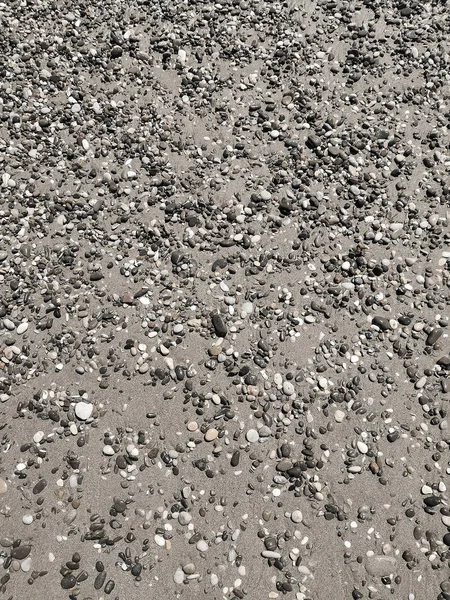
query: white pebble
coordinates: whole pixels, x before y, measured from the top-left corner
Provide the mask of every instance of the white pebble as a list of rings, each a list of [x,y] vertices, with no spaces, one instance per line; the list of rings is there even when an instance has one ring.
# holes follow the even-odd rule
[[[22,322],[17,328],[17,334],[21,335],[22,334],[26,332],[29,326],[29,323],[27,322]]]
[[[294,510],[291,515],[291,519],[294,523],[298,523],[302,522],[303,516],[301,511],[299,510]]]
[[[295,393],[295,389],[293,384],[289,381],[285,381],[283,384],[283,392],[288,396],[290,396],[294,394]]]
[[[28,557],[22,561],[20,566],[22,571],[25,572],[29,572],[31,568],[31,557]]]
[[[77,417],[81,420],[86,420],[90,418],[93,412],[93,405],[90,403],[82,402],[78,402],[75,406],[75,413]]]
[[[336,411],[334,415],[335,421],[339,423],[343,422],[343,421],[345,418],[345,414],[344,412],[340,410],[336,410]]]
[[[41,442],[45,435],[43,431],[39,431],[35,433],[33,437],[33,441],[37,444]]]
[[[199,542],[197,542],[196,547],[200,552],[206,552],[208,549],[208,545],[206,541],[204,540],[199,540]]]
[[[254,429],[249,429],[246,435],[246,437],[247,441],[251,443],[256,443],[259,439],[259,435],[258,431]]]
[[[357,447],[360,453],[365,454],[368,452],[368,446],[364,442],[360,441],[357,442]]]

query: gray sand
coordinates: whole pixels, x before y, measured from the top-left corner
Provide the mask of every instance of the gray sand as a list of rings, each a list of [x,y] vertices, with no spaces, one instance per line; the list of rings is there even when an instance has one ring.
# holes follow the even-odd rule
[[[8,2],[0,6],[2,21],[0,102],[0,598],[45,598],[143,600],[162,598],[341,600],[359,599],[450,599],[450,513],[447,485],[450,463],[447,413],[449,396],[450,157],[449,144],[449,12],[446,2],[222,2],[182,1]]]

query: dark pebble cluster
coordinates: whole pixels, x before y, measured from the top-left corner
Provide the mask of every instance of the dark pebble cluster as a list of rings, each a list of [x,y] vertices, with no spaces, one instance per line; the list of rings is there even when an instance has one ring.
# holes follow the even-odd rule
[[[0,121],[0,597],[134,600],[164,598],[339,600],[450,600],[449,416],[450,194],[450,11],[446,1],[363,0],[211,1],[153,0],[6,1],[1,6]]]

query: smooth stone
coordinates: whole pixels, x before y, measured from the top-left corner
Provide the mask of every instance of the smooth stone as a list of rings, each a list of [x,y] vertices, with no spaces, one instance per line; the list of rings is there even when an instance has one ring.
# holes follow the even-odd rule
[[[285,381],[283,384],[283,391],[285,395],[290,396],[294,394],[295,393],[295,389],[293,384],[289,381]]]
[[[210,442],[214,440],[218,437],[218,433],[219,433],[216,429],[212,428],[208,430],[207,430],[204,437],[206,441]]]
[[[189,524],[192,520],[192,515],[184,511],[179,513],[178,519],[179,523],[184,526]]]
[[[334,417],[336,422],[340,423],[344,421],[345,417],[346,416],[344,412],[340,410],[336,410]]]
[[[173,576],[173,581],[177,584],[182,584],[184,580],[184,574],[183,570],[179,567],[175,572]]]
[[[276,470],[280,472],[285,472],[292,468],[293,464],[291,460],[287,458],[283,458],[277,463]]]
[[[291,520],[295,523],[301,523],[303,519],[303,516],[301,511],[300,510],[296,510],[292,512],[291,516]]]
[[[444,331],[442,328],[434,328],[428,335],[426,341],[426,345],[429,346],[433,346],[439,339],[442,335]]]
[[[6,481],[4,479],[0,478],[0,494],[2,494],[6,493],[8,488],[7,485]]]
[[[212,322],[215,332],[218,337],[226,337],[227,333],[228,333],[228,329],[221,315],[214,313],[211,318],[212,318]]]
[[[370,575],[378,577],[382,577],[387,576],[395,572],[397,567],[397,559],[391,556],[373,555],[375,556],[366,557],[365,566],[366,570]]]
[[[21,335],[22,334],[26,332],[29,326],[29,323],[27,322],[22,322],[17,328],[17,334]]]
[[[372,319],[372,324],[376,326],[382,331],[387,331],[392,328],[391,327],[389,320],[387,318],[379,316],[374,316]]]
[[[39,431],[35,433],[33,437],[33,441],[37,444],[40,443],[45,436],[45,434],[43,431]]]
[[[30,525],[33,521],[34,520],[33,516],[28,514],[29,515],[24,515],[22,518],[22,522],[27,525]]]
[[[81,420],[86,420],[90,418],[93,412],[94,407],[93,404],[84,402],[78,402],[75,406],[75,413],[77,417]]]
[[[73,588],[76,584],[76,577],[70,574],[64,577],[61,581],[61,585],[62,589],[69,589]]]
[[[27,558],[31,551],[32,547],[24,545],[21,545],[16,547],[11,550],[11,557],[18,560],[22,560],[26,558]]]
[[[196,548],[201,552],[205,552],[207,551],[209,547],[206,541],[204,540],[199,540],[196,545]]]
[[[195,573],[196,572],[196,568],[194,564],[195,563],[188,563],[182,567],[183,571],[186,575],[191,575]]]
[[[264,550],[261,554],[264,558],[270,558],[277,559],[281,558],[281,554],[277,552],[268,550]]]
[[[29,572],[31,568],[31,557],[29,557],[21,562],[21,570],[24,572]]]
[[[357,442],[357,447],[360,453],[361,452],[363,454],[367,454],[368,450],[368,446],[364,442],[360,441]]]
[[[40,479],[35,485],[32,490],[34,495],[38,495],[39,494],[44,490],[47,485],[47,481],[44,479]]]
[[[255,429],[251,429],[247,431],[246,437],[247,441],[251,443],[256,443],[259,439],[259,434],[257,430]]]
[[[109,456],[115,455],[114,454],[114,450],[112,446],[110,445],[105,445],[102,450],[104,455]]]

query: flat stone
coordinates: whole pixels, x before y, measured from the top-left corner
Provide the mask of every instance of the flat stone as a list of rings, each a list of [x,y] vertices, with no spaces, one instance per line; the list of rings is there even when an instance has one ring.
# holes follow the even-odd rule
[[[0,494],[2,494],[6,493],[8,488],[7,485],[6,481],[4,479],[0,478]]]
[[[382,577],[387,576],[395,572],[397,567],[397,561],[395,557],[378,555],[373,555],[375,556],[366,557],[365,566],[366,570],[370,575],[378,577]]]

